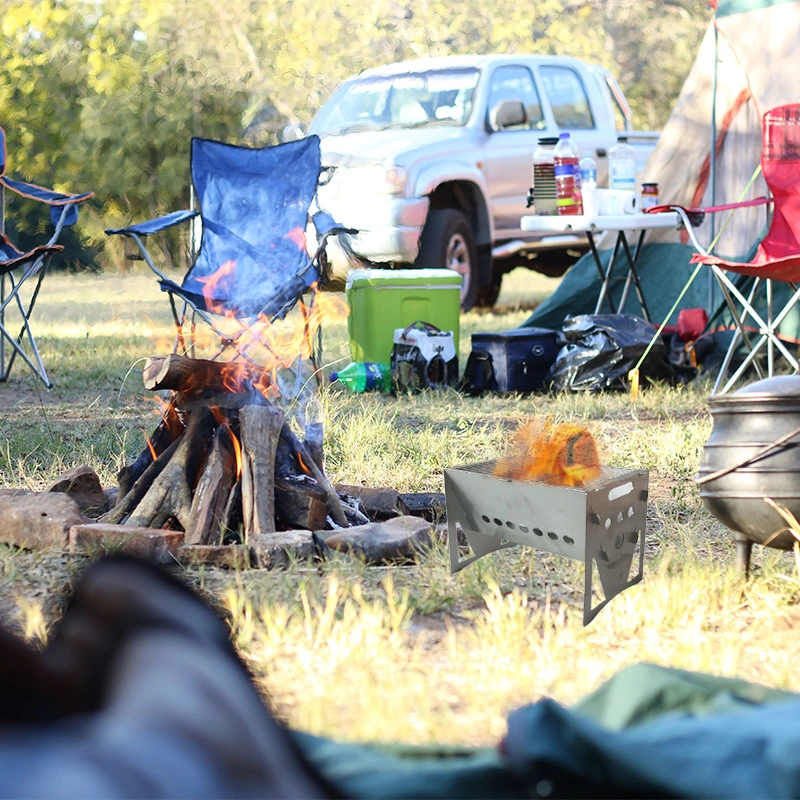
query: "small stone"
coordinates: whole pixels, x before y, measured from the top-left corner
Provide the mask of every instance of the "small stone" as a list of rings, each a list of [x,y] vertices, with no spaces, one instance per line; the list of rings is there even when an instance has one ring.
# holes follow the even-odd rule
[[[179,562],[187,566],[198,566],[203,565],[231,569],[245,569],[251,567],[250,550],[242,545],[232,544],[234,545],[184,545],[177,550],[176,555]]]
[[[0,497],[14,497],[32,494],[30,490],[21,489],[17,488],[4,488],[0,490]]]
[[[248,541],[253,553],[253,559],[259,568],[265,569],[288,568],[293,560],[308,560],[314,557],[317,552],[313,535],[309,530],[292,530],[272,533],[256,534],[250,537]]]
[[[395,489],[383,487],[372,487],[343,484],[338,484],[334,487],[338,493],[357,498],[360,502],[364,512],[370,520],[385,520],[398,516],[400,512],[397,509],[399,494]]]
[[[336,531],[330,535],[325,532],[324,541],[329,548],[343,552],[351,552],[362,555],[368,563],[375,564],[408,560],[431,544],[432,525],[422,518],[411,516],[403,516],[389,520]]]
[[[117,486],[113,486],[104,488],[103,491],[106,497],[108,510],[113,509],[117,502],[119,491]]]
[[[101,485],[100,480],[95,471],[87,465],[83,465],[69,469],[64,473],[49,487],[48,492],[66,494],[77,503],[80,511],[86,516],[96,518],[102,515],[108,508],[108,499]]]
[[[399,495],[397,506],[400,512],[405,515],[418,516],[432,522],[440,522],[446,518],[446,502],[444,493],[405,493]]]
[[[64,494],[38,493],[0,496],[0,542],[34,550],[56,550],[63,551],[67,549],[69,533],[71,527],[84,521],[74,500]]]
[[[69,552],[93,556],[112,554],[124,554],[138,557],[160,564],[173,562],[172,554],[183,544],[184,536],[182,532],[105,523],[86,523],[72,526],[69,532]]]
[[[446,544],[449,540],[449,526],[447,522],[436,525],[434,535],[436,539]],[[456,523],[457,542],[460,547],[469,547],[468,541],[460,524]]]

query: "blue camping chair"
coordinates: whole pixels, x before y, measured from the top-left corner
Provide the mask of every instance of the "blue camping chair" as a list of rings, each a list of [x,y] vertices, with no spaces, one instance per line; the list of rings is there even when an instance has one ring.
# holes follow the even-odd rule
[[[182,330],[188,312],[202,319],[217,333],[224,349],[237,346],[237,339],[257,320],[283,318],[311,284],[325,282],[325,245],[329,236],[345,231],[327,213],[319,211],[311,216],[320,246],[310,255],[306,246],[306,231],[321,169],[319,137],[311,136],[301,140],[270,147],[252,149],[194,137],[191,144],[191,176],[200,211],[184,210],[126,228],[106,230],[107,234],[120,234],[135,241],[145,262],[157,274],[162,290],[168,293],[178,333],[176,348],[187,349]],[[169,279],[154,263],[145,245],[146,237],[199,216],[202,221],[202,238],[196,258],[180,285]],[[232,317],[239,323],[239,333],[225,333],[216,322],[219,317]],[[184,302],[180,312],[174,298]]]
[[[52,256],[64,249],[56,243],[64,228],[75,224],[78,218],[78,204],[94,196],[93,192],[78,194],[64,194],[18,180],[14,180],[5,175],[7,163],[5,133],[0,127],[0,381],[6,381],[18,355],[44,383],[49,389],[52,385],[41,358],[31,325],[31,315]],[[55,230],[48,242],[25,252],[18,249],[5,234],[5,189],[27,198],[49,205],[51,219]],[[20,328],[16,334],[10,330],[14,314],[18,312]]]

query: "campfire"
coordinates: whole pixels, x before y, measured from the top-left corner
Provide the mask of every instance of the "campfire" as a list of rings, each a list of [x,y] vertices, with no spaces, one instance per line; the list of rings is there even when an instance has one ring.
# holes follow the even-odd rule
[[[184,544],[226,544],[247,541],[251,536],[284,530],[342,528],[369,521],[348,498],[337,493],[324,474],[322,425],[316,418],[319,373],[313,345],[324,321],[347,314],[346,306],[337,298],[316,293],[310,305],[301,305],[302,324],[261,322],[236,332],[237,348],[244,356],[230,362],[176,355],[147,358],[143,372],[144,388],[165,395],[159,421],[136,460],[120,472],[117,504],[99,520],[106,523],[184,531]]]

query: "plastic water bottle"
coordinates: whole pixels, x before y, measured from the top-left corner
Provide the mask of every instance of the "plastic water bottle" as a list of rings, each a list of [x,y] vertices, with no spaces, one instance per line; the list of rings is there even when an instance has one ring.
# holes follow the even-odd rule
[[[579,167],[581,178],[581,191],[583,210],[583,214],[588,217],[594,217],[598,214],[599,206],[599,201],[597,191],[597,166],[595,160],[592,156],[587,155],[582,158],[579,163]]]
[[[538,140],[538,145],[532,156],[533,179],[532,202],[536,215],[554,215],[558,213],[554,160],[554,146],[559,142],[557,137],[543,137]]]
[[[609,150],[609,188],[613,190],[621,190],[636,191],[636,160],[634,148],[628,144],[626,136],[619,136],[617,144]]]
[[[331,373],[330,378],[331,382],[338,380],[354,392],[377,391],[390,392],[392,387],[391,369],[389,364],[369,362],[352,362],[340,371]]]
[[[577,146],[570,138],[570,133],[562,133],[559,137],[559,141],[554,150],[554,158],[558,211],[558,215],[581,215],[583,211],[579,168],[580,152]]]
[[[581,178],[581,190],[588,188],[597,188],[597,166],[594,158],[588,155],[580,159],[579,167]]]

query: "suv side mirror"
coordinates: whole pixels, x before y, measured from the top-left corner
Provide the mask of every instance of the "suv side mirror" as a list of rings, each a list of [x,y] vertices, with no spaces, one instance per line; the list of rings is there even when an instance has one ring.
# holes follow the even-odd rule
[[[491,110],[489,115],[488,126],[491,131],[498,131],[513,127],[526,125],[528,120],[526,110],[523,102],[519,100],[502,100]]]
[[[299,124],[291,123],[283,128],[280,137],[282,143],[296,141],[304,138],[305,134],[303,127]]]

